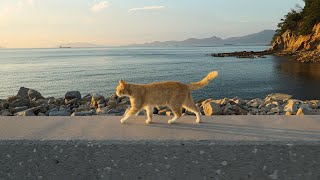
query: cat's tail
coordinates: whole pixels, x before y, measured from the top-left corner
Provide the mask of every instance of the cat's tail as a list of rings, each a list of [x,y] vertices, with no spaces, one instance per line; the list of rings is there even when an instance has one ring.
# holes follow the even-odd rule
[[[201,81],[189,84],[188,85],[189,89],[192,91],[197,90],[203,88],[209,84],[209,82],[216,78],[218,76],[218,72],[217,71],[213,71],[211,72],[203,79]]]

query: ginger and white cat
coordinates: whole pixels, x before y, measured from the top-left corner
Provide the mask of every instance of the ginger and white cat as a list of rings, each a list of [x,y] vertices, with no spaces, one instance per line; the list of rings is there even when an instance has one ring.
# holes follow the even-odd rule
[[[182,116],[182,107],[196,114],[196,122],[199,123],[201,122],[200,112],[198,108],[195,104],[191,96],[191,92],[202,88],[209,84],[209,82],[216,78],[218,75],[218,71],[212,71],[202,80],[198,82],[189,84],[185,84],[178,82],[159,82],[148,84],[129,84],[122,80],[119,81],[119,85],[116,89],[116,94],[121,97],[122,96],[127,96],[130,98],[131,106],[130,110],[127,112],[121,120],[121,123],[125,123],[126,120],[132,116],[138,114],[142,109],[146,109],[147,117],[146,123],[148,124],[152,122],[153,110],[154,106],[166,106],[170,108],[174,114],[174,118],[168,121],[169,124],[173,123]]]

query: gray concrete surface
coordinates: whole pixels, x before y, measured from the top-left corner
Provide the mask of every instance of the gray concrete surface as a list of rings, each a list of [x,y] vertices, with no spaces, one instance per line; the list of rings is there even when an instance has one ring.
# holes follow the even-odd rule
[[[120,117],[109,116],[103,117],[93,117],[0,117],[0,179],[307,179],[320,179],[320,116],[305,116],[301,117],[291,116],[220,116],[205,118],[203,124],[196,124],[193,116],[185,116],[176,125],[167,125],[168,116],[155,116],[153,125],[144,125],[145,116],[136,117],[130,120],[124,126],[119,123]]]

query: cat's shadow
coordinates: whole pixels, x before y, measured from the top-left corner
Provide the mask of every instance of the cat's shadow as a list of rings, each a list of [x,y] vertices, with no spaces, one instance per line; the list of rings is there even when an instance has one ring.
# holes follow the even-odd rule
[[[251,125],[227,124],[215,123],[214,120],[209,122],[205,121],[199,124],[195,122],[193,123],[180,121],[170,125],[164,122],[154,122],[148,125],[142,125],[151,128],[160,128],[166,130],[180,130],[188,132],[188,131],[202,133],[217,134],[237,136],[243,136],[255,138],[279,139],[283,140],[298,139],[304,139],[309,140],[320,139],[320,131],[309,131],[290,129],[279,128],[263,127]]]

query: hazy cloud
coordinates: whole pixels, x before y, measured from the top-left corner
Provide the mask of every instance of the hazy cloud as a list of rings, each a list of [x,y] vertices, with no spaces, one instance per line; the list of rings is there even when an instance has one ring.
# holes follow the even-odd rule
[[[33,0],[20,0],[22,1],[18,1],[18,2],[13,4],[9,4],[5,5],[1,10],[0,8],[0,17],[2,16],[6,16],[17,11],[18,11],[23,8],[27,6],[33,6],[34,2]]]
[[[110,7],[110,3],[107,1],[103,1],[99,2],[95,4],[90,8],[92,10],[90,11],[97,12],[98,12],[109,7]]]
[[[133,11],[137,11],[150,10],[160,10],[165,8],[165,6],[145,6],[147,7],[133,8],[132,8],[128,10],[129,12]]]

